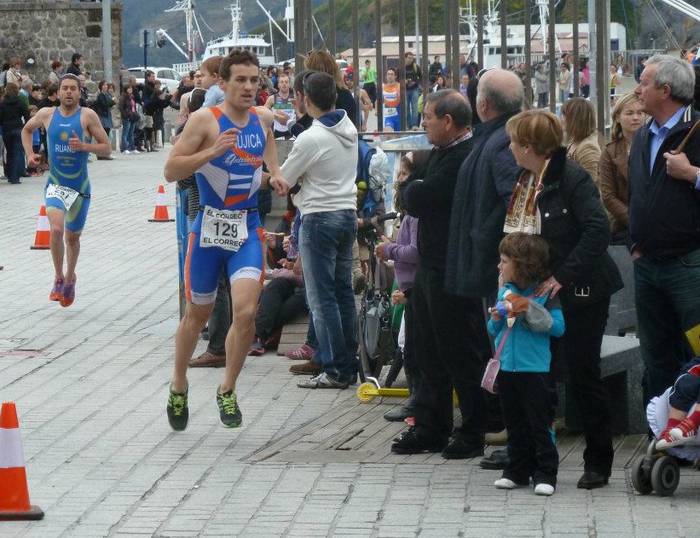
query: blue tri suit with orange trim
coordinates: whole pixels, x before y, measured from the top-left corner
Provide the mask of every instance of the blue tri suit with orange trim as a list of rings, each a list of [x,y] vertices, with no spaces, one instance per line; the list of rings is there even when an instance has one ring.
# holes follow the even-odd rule
[[[194,304],[206,305],[215,302],[219,274],[224,265],[230,281],[243,278],[253,279],[262,282],[264,275],[263,231],[257,211],[258,193],[261,183],[263,158],[266,142],[266,133],[254,108],[249,109],[249,122],[244,126],[235,125],[217,106],[209,109],[217,120],[220,133],[232,128],[239,129],[236,145],[220,156],[208,162],[196,171],[195,176],[200,198],[200,210],[194,222],[189,236],[187,256],[185,262],[185,291],[187,300]],[[240,242],[241,230],[237,229],[237,218],[245,218],[247,238]],[[221,244],[235,244],[236,249],[222,247]],[[212,216],[216,219],[207,226],[207,218]],[[242,210],[247,213],[242,217]]]
[[[83,139],[83,129],[81,125],[81,107],[77,108],[76,112],[66,117],[61,114],[60,110],[57,106],[53,112],[52,118],[47,131],[48,160],[50,166],[48,179],[45,189],[45,194],[50,185],[65,187],[77,191],[79,195],[68,211],[62,199],[51,196],[45,196],[45,204],[47,209],[52,208],[65,212],[65,228],[75,233],[79,232],[84,228],[90,203],[90,195],[91,189],[87,171],[88,152],[75,152],[69,146],[69,139],[75,134],[78,138]]]

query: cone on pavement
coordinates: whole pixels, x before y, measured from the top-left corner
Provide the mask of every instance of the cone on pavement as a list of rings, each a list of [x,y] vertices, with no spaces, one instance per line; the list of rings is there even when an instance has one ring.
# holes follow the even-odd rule
[[[45,250],[50,248],[50,226],[45,205],[41,205],[37,223],[34,244],[29,248],[34,249]]]
[[[30,505],[24,458],[15,403],[11,402],[3,402],[0,414],[0,520],[38,520],[44,518],[44,513],[39,507]]]
[[[156,198],[156,202],[153,219],[149,219],[149,222],[172,222],[175,220],[169,218],[168,210],[166,202],[165,190],[163,185],[159,185],[158,188]]]

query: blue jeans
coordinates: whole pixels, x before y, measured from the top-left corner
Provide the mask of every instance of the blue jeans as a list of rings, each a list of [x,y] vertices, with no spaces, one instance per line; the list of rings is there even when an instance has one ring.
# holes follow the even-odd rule
[[[8,129],[4,131],[2,136],[7,154],[7,166],[6,171],[7,177],[10,182],[18,182],[25,169],[25,156],[21,140],[21,129]]]
[[[644,391],[644,405],[652,398],[661,394],[674,383],[683,366],[691,357],[690,347],[684,333],[700,324],[700,248],[684,256],[669,260],[659,261],[642,257],[634,262],[635,294],[641,354],[645,364]]]
[[[406,90],[407,108],[407,128],[409,129],[415,126],[419,126],[419,121],[418,104],[420,93],[420,87],[415,88]]]
[[[132,151],[135,149],[134,136],[134,131],[136,123],[132,121],[127,120],[123,120],[122,125],[121,151]]]
[[[341,382],[354,382],[357,370],[356,310],[352,286],[352,248],[357,232],[357,218],[354,209],[307,214],[302,219],[299,242],[307,296],[319,345],[320,358],[324,372]]]

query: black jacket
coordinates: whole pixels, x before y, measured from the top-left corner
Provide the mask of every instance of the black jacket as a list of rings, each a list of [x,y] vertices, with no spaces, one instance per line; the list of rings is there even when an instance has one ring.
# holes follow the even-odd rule
[[[447,256],[447,237],[450,221],[450,216],[458,169],[469,153],[471,146],[471,138],[446,149],[436,148],[432,150],[423,170],[419,170],[414,174],[415,180],[403,184],[400,188],[401,203],[409,215],[419,218],[418,245],[420,265],[431,269],[444,270]]]
[[[630,239],[632,248],[638,248],[643,255],[655,259],[667,259],[682,256],[700,248],[700,193],[690,182],[674,179],[667,175],[663,153],[677,148],[693,124],[700,119],[700,113],[689,107],[680,122],[671,130],[660,148],[651,174],[649,170],[650,150],[650,122],[638,130],[632,142],[629,164],[629,195]],[[696,132],[691,141],[687,143],[684,150],[691,164],[700,167],[700,132]]]
[[[459,169],[452,210],[448,242],[448,257],[446,271],[446,288],[448,292],[469,297],[489,297],[497,291],[498,281],[498,245],[503,236],[503,227],[507,208],[519,171],[509,147],[510,142],[505,130],[505,124],[511,115],[504,116],[475,126],[472,151]]]
[[[24,125],[29,119],[29,113],[28,108],[24,101],[17,96],[5,96],[0,106],[0,126],[3,130],[8,132],[15,129],[22,129]]]
[[[562,304],[565,310],[606,299],[624,286],[618,268],[607,252],[610,239],[610,226],[600,198],[599,190],[588,173],[575,162],[566,158],[566,148],[559,148],[552,156],[543,179],[543,188],[536,199],[541,218],[541,235],[548,241],[550,252],[550,268],[554,277],[562,286],[561,292]]]
[[[359,116],[357,112],[357,105],[352,93],[348,89],[337,87],[337,97],[335,107],[337,109],[341,109],[345,110],[349,118],[359,131]]]
[[[114,100],[111,94],[102,92],[99,92],[95,102],[94,110],[97,113],[99,117],[106,117],[110,116],[110,110],[115,104]]]

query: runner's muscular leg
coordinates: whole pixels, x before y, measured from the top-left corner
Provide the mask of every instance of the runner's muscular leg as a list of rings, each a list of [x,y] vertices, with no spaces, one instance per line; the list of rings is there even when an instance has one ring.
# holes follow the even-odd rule
[[[47,207],[47,214],[50,225],[50,249],[55,272],[55,279],[64,279],[63,265],[64,255],[64,237],[65,215],[63,211],[53,207]]]
[[[172,385],[174,392],[184,393],[187,385],[186,377],[188,362],[192,355],[196,346],[201,331],[209,318],[214,305],[213,303],[205,305],[198,305],[188,302],[186,307],[184,316],[181,320],[176,333],[175,348],[175,366],[173,376]]]
[[[229,330],[226,340],[226,368],[223,382],[221,386],[221,392],[226,392],[231,389],[235,390],[236,382],[242,368],[255,335],[255,318],[258,302],[262,287],[260,281],[249,278],[241,278],[233,281],[231,288],[233,322]]]
[[[80,250],[80,236],[82,232],[74,232],[67,229],[65,231],[66,261],[66,269],[65,278],[67,283],[75,282],[75,270]]]

